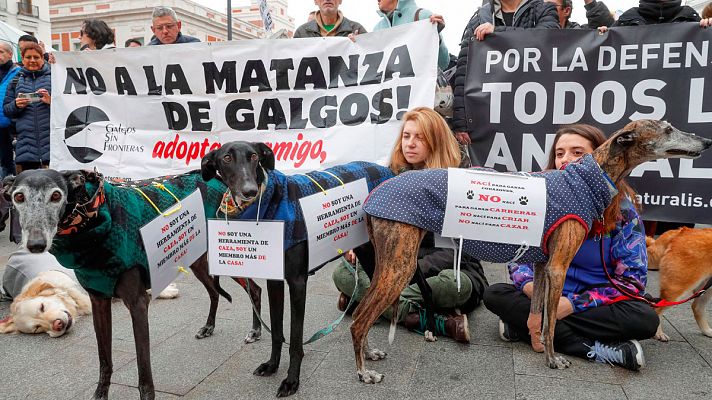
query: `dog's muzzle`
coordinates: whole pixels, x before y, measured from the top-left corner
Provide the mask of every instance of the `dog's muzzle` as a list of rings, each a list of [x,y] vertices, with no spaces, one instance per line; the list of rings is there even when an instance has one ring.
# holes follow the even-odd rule
[[[47,242],[41,229],[34,228],[36,229],[30,229],[27,241],[27,249],[32,253],[40,253],[44,252],[47,247]]]

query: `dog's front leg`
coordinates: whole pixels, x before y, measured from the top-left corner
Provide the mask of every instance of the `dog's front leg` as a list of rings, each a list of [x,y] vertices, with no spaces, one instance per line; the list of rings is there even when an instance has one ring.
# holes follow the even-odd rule
[[[544,274],[544,286],[534,284],[534,297],[541,296],[544,310],[542,331],[544,342],[546,361],[550,368],[562,369],[570,366],[570,362],[562,356],[556,355],[554,351],[553,341],[559,301],[562,294],[567,269],[577,252],[587,233],[582,225],[572,220],[568,220],[561,224],[554,232],[549,240],[548,247],[550,255]],[[538,297],[534,302],[540,301]]]
[[[270,376],[276,372],[280,364],[282,344],[284,342],[283,327],[284,301],[284,281],[267,280],[267,285],[270,313],[270,318],[272,333],[272,344],[271,355],[269,361],[261,364],[252,374],[259,376]]]
[[[111,355],[112,343],[112,326],[111,299],[104,298],[100,298],[90,293],[90,298],[92,306],[92,316],[97,343],[100,366],[100,375],[97,387],[93,398],[96,400],[107,400],[110,382],[113,371],[112,354]]]
[[[291,320],[290,321],[290,343],[289,347],[290,361],[287,377],[282,382],[278,390],[277,397],[284,397],[289,396],[297,392],[300,382],[300,374],[301,364],[304,356],[303,343],[303,337],[307,283],[307,277],[306,270],[304,274],[301,273],[294,277],[287,277],[290,293]]]
[[[150,340],[148,318],[148,314],[149,296],[146,291],[148,288],[144,283],[139,270],[140,267],[135,267],[121,274],[115,290],[116,295],[121,298],[125,305],[128,309],[131,317],[134,335],[138,369],[139,386],[140,400],[154,400],[155,396],[155,391],[152,376],[150,353]]]

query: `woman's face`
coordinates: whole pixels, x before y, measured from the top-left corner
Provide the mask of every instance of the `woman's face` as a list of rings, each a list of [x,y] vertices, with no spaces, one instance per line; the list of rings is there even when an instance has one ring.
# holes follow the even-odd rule
[[[418,124],[414,121],[410,120],[404,123],[401,141],[401,149],[406,161],[416,169],[421,169],[425,167],[425,163],[430,155],[430,150],[425,141],[423,133],[419,129]]]
[[[563,164],[568,163],[581,157],[586,154],[593,153],[593,144],[587,139],[577,134],[571,133],[561,135],[555,146],[555,164],[557,169],[560,169]]]
[[[40,70],[44,64],[44,60],[42,55],[35,50],[26,50],[24,55],[22,59],[23,65],[27,70],[34,71]]]
[[[95,49],[95,41],[89,37],[89,35],[85,32],[85,28],[83,26],[80,31],[80,42],[82,49],[85,45],[86,46],[91,49]]]

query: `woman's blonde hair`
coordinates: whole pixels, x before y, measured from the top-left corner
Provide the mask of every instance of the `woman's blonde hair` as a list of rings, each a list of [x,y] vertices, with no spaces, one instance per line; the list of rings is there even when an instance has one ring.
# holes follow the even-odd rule
[[[414,168],[406,160],[402,150],[402,139],[405,122],[412,121],[416,123],[426,145],[429,151],[429,156],[425,162],[425,168],[438,168],[459,167],[461,160],[461,154],[457,142],[443,117],[431,108],[425,107],[417,107],[407,112],[403,117],[399,136],[392,150],[390,168],[395,174]]]

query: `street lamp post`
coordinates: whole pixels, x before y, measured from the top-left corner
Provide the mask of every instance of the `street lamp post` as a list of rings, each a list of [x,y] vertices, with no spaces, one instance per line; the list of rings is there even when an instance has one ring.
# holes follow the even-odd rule
[[[232,11],[231,0],[227,0],[227,40],[230,41],[232,40]]]

